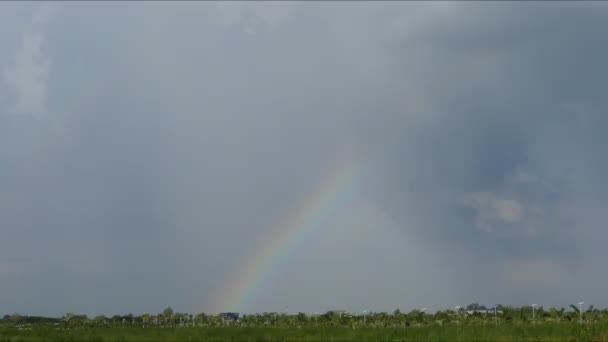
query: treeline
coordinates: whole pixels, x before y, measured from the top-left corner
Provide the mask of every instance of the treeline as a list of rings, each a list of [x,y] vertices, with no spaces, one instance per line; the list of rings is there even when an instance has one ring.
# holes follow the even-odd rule
[[[17,314],[11,315],[4,315],[0,321],[0,322],[5,323],[23,324],[52,323],[58,323],[62,320],[59,318],[48,317],[38,316],[29,316]]]
[[[549,308],[525,306],[519,307],[496,305],[488,307],[474,303],[467,306],[430,313],[421,309],[403,313],[398,310],[391,312],[364,312],[355,313],[338,310],[312,314],[267,312],[256,314],[239,315],[238,313],[225,313],[216,315],[179,313],[173,311],[170,307],[157,314],[128,315],[116,315],[109,317],[101,315],[91,318],[86,315],[68,313],[59,318],[21,315],[17,314],[5,315],[0,322],[4,325],[50,325],[60,329],[65,328],[110,327],[137,327],[141,328],[158,327],[211,327],[234,326],[248,327],[265,326],[288,327],[333,327],[338,326],[353,327],[399,327],[452,324],[458,325],[496,324],[550,323],[571,322],[608,324],[608,309],[599,310],[592,305],[584,309],[579,305],[571,305],[567,308]]]

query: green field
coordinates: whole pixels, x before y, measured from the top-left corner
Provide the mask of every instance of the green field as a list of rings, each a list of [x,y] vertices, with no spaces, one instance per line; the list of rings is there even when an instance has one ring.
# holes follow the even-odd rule
[[[406,312],[356,314],[343,312],[328,312],[324,314],[296,314],[264,313],[230,318],[226,315],[215,315],[175,313],[169,307],[159,314],[129,315],[108,317],[100,316],[89,318],[85,315],[67,314],[60,318],[7,315],[0,321],[0,342],[31,341],[343,341],[347,340],[364,341],[608,341],[608,310],[598,310],[591,306],[585,312],[572,304],[570,310],[552,308],[546,310],[539,306],[533,314],[530,307],[517,308],[505,306],[499,311],[486,310],[480,311],[449,310],[427,313],[417,310]]]
[[[494,326],[434,326],[395,328],[363,328],[355,329],[342,327],[304,328],[255,327],[249,328],[232,327],[218,328],[203,327],[177,328],[98,328],[67,330],[58,330],[51,328],[40,328],[25,331],[7,327],[0,329],[0,341],[170,341],[328,341],[342,341],[346,340],[367,341],[535,341],[577,341],[581,340],[608,341],[608,325],[592,325],[584,326],[574,323],[550,324],[518,326],[514,325]]]

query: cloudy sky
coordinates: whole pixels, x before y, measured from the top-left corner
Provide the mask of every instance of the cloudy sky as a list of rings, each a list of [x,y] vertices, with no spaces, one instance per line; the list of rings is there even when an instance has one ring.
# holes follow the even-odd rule
[[[389,311],[424,307],[438,309],[471,303],[560,306],[583,301],[605,308],[605,258],[608,155],[608,118],[606,114],[608,3],[335,2],[75,3],[0,3],[0,313],[60,315],[66,312],[97,314],[158,312],[168,305],[181,312],[219,311],[216,300],[260,245],[251,241],[273,240],[273,230],[346,155],[356,155],[363,169],[345,194],[329,203],[313,234],[264,269],[253,299],[237,309],[244,311],[321,311],[333,309]]]

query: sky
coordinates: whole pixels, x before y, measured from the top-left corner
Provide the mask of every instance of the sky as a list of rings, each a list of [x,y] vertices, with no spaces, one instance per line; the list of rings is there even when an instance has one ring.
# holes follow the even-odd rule
[[[448,308],[469,303],[562,306],[582,301],[600,307],[608,306],[602,285],[608,278],[603,269],[605,258],[608,154],[603,149],[608,144],[606,107],[608,4],[600,2],[128,2],[2,2],[0,14],[0,314],[61,315],[69,311],[89,314],[158,313],[168,306],[179,312],[266,311],[321,312],[334,309],[381,311]],[[289,216],[346,157],[356,158],[354,179],[330,191],[333,199],[312,206],[298,227],[306,239],[290,233]],[[239,276],[245,264],[266,248],[272,262],[253,264],[257,282]],[[226,291],[236,281],[247,293],[249,301],[234,300],[244,294]]]

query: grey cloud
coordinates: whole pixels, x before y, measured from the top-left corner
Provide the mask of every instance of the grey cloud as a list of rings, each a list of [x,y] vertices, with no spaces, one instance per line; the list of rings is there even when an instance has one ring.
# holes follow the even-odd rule
[[[46,112],[46,106],[47,90],[49,79],[50,66],[51,62],[45,56],[43,52],[44,35],[37,26],[45,23],[50,16],[49,7],[43,7],[35,13],[32,19],[32,27],[28,27],[22,34],[21,45],[18,52],[14,57],[14,64],[8,67],[3,70],[4,78],[5,82],[11,87],[15,95],[14,111],[20,114],[27,114],[39,117],[43,116]]]
[[[43,120],[0,113],[1,207],[3,238],[0,242],[0,265],[21,265],[25,272],[0,274],[12,297],[4,298],[7,310],[61,314],[69,310],[100,313],[157,311],[170,304],[178,310],[205,310],[227,277],[252,253],[251,241],[262,237],[341,156],[354,150],[367,160],[367,171],[355,195],[355,204],[340,210],[321,235],[293,255],[266,284],[250,310],[273,310],[289,301],[290,309],[314,310],[325,303],[385,309],[461,305],[471,301],[520,302],[532,297],[557,302],[573,294],[564,272],[602,279],[591,271],[603,257],[601,249],[605,181],[603,90],[605,50],[600,43],[607,8],[598,4],[538,4],[392,3],[290,3],[267,18],[264,6],[238,4],[229,25],[217,25],[217,3],[61,4],[44,30],[44,56],[53,63],[45,104],[50,114]],[[0,53],[1,69],[8,68],[21,43],[13,37],[10,56]],[[564,283],[544,292],[543,275]],[[319,289],[319,277],[328,285],[322,299],[306,289]],[[601,289],[585,284],[590,299],[600,300]],[[532,272],[538,276],[526,283],[524,275]],[[256,34],[242,32],[253,26]]]

